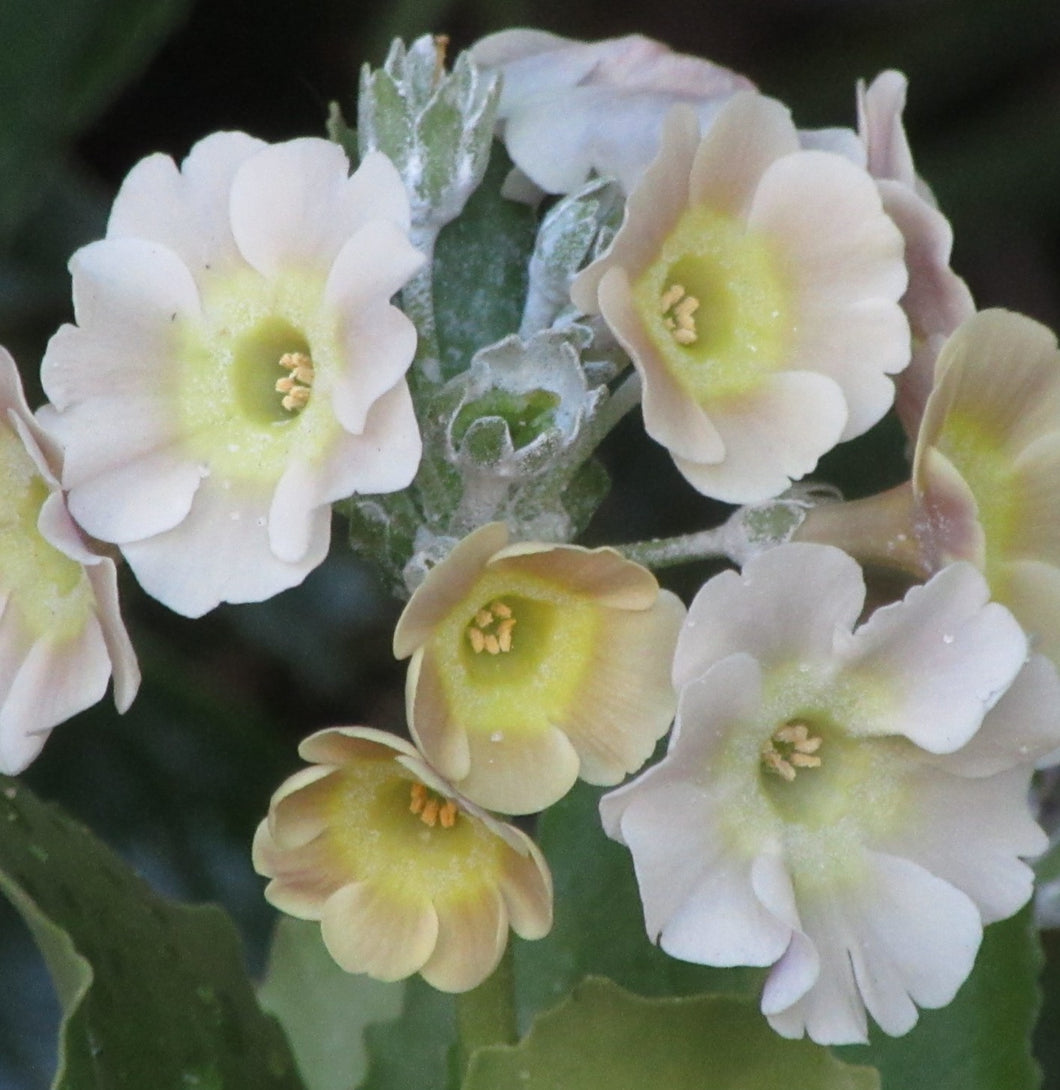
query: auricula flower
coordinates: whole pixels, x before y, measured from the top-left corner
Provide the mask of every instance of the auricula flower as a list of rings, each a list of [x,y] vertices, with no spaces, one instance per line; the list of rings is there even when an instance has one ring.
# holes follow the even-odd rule
[[[579,777],[595,784],[615,784],[642,765],[671,722],[675,702],[669,672],[676,635],[685,611],[678,597],[660,588],[651,573],[610,550],[538,543],[509,544],[506,526],[497,522],[482,527],[457,544],[447,558],[433,568],[407,604],[395,631],[394,650],[399,659],[412,655],[405,694],[411,734],[433,766],[471,800],[492,810],[512,814],[539,811],[562,797]]]
[[[320,921],[325,945],[341,968],[390,981],[418,973],[442,991],[459,992],[473,988],[494,970],[506,946],[509,926],[525,939],[542,938],[552,923],[552,879],[540,851],[524,833],[489,816],[453,791],[405,740],[371,728],[341,727],[317,732],[302,743],[298,751],[311,765],[289,778],[272,797],[268,817],[258,827],[253,846],[254,867],[270,879],[264,895],[274,906],[298,918]]]
[[[140,678],[135,656],[119,612],[115,561],[93,550],[71,520],[58,482],[62,456],[51,438],[37,425],[26,404],[14,359],[0,347],[0,641],[0,773],[18,774],[36,757],[53,727],[101,699],[113,675],[115,705],[123,713],[133,701]]]
[[[917,1007],[945,1006],[972,969],[984,924],[1009,916],[1030,898],[1034,875],[1021,858],[1042,852],[1048,840],[1029,814],[1027,794],[1034,763],[1060,742],[1060,681],[1052,664],[1040,654],[1027,661],[1027,641],[1011,613],[989,599],[987,583],[971,565],[955,563],[855,628],[864,603],[864,584],[856,561],[828,545],[793,544],[778,547],[707,583],[691,605],[673,663],[680,703],[669,750],[664,760],[600,801],[606,830],[632,850],[649,936],[675,957],[704,964],[770,966],[760,1005],[780,1034],[834,1044],[866,1040],[868,1013],[889,1035],[903,1034],[917,1021]]]
[[[772,498],[810,470],[835,443],[861,434],[882,417],[894,399],[893,374],[909,363],[909,328],[898,302],[907,285],[901,235],[884,211],[873,178],[840,153],[800,149],[799,137],[786,109],[777,102],[745,91],[731,97],[702,139],[694,113],[676,106],[668,116],[660,152],[628,200],[625,219],[609,251],[575,278],[571,298],[587,314],[601,314],[643,377],[643,409],[646,431],[669,450],[679,470],[701,493],[730,502],[749,503]]]
[[[903,235],[910,284],[901,301],[912,329],[912,362],[896,379],[895,409],[909,437],[915,439],[924,407],[933,385],[935,362],[944,339],[976,310],[966,283],[949,267],[953,240],[950,224],[937,207],[930,190],[917,175],[902,122],[907,82],[900,72],[886,70],[867,87],[858,84],[859,135],[865,146],[868,171],[877,179],[884,208]]]
[[[754,88],[749,79],[704,59],[672,52],[665,44],[637,35],[586,43],[537,30],[513,29],[489,35],[472,46],[471,57],[479,67],[500,72],[503,78],[498,114],[499,127],[513,162],[536,186],[548,193],[572,193],[593,173],[616,179],[628,193],[658,151],[661,127],[666,112],[675,102],[687,102],[704,124],[709,124],[724,101],[736,91]]]
[[[169,156],[151,155],[132,169],[114,202],[105,239],[80,249],[71,260],[76,325],[63,327],[50,341],[42,366],[42,379],[66,453],[63,482],[74,518],[95,538],[118,544],[144,589],[174,610],[195,617],[223,602],[257,601],[300,582],[327,554],[331,502],[358,492],[388,492],[408,486],[419,464],[420,437],[405,379],[417,340],[411,322],[388,301],[424,260],[408,241],[409,203],[395,167],[380,153],[368,154],[352,177],[343,151],[328,141],[306,138],[271,146],[241,133],[217,133],[197,143],[179,170]]]
[[[987,310],[964,322],[943,346],[936,366],[935,385],[925,407],[915,453],[912,481],[915,535],[930,568],[936,569],[954,559],[968,560],[985,573],[993,597],[1009,607],[1034,640],[1034,645],[1060,665],[1060,355],[1054,333],[1030,318],[1000,310]]]

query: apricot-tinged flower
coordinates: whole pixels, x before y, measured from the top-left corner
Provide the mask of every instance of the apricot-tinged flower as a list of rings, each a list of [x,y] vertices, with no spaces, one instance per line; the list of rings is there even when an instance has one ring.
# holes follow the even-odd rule
[[[51,338],[41,374],[67,454],[63,481],[74,518],[96,538],[118,544],[145,589],[174,610],[196,617],[221,602],[257,601],[300,582],[327,554],[331,502],[356,492],[387,492],[407,486],[417,470],[421,442],[404,376],[415,349],[415,328],[388,300],[423,261],[408,241],[409,203],[396,170],[382,154],[368,154],[354,175],[337,144],[306,138],[271,146],[240,133],[217,133],[197,143],[179,170],[169,157],[153,154],[132,169],[115,201],[105,239],[77,251],[71,262],[76,321]]]
[[[30,415],[13,358],[0,347],[0,655],[0,773],[18,774],[37,756],[53,727],[103,698],[113,673],[115,705],[123,713],[133,701],[140,678],[135,656],[119,612],[114,560],[93,551],[70,519],[58,481],[61,452]]]
[[[707,126],[725,100],[736,91],[754,88],[749,79],[704,59],[672,52],[667,46],[639,35],[590,42],[576,41],[538,30],[512,29],[489,35],[472,46],[471,57],[479,67],[500,71],[503,78],[498,118],[507,149],[516,166],[538,187],[548,193],[568,193],[578,188],[592,173],[615,178],[628,193],[658,151],[663,118],[673,103],[687,102]]]
[[[541,938],[552,923],[552,879],[540,851],[523,832],[497,821],[455,793],[423,760],[419,753],[403,739],[370,728],[345,727],[323,730],[303,741],[298,752],[312,765],[289,778],[274,794],[267,819],[259,825],[252,850],[256,871],[271,878],[264,895],[273,905],[295,917],[320,921],[325,945],[342,969],[395,981],[417,972],[440,991],[460,992],[474,987],[494,971],[507,942],[509,926],[525,939]]]
[[[916,533],[933,569],[955,559],[967,559],[985,573],[993,597],[1011,610],[1034,639],[1035,646],[1060,664],[1060,355],[1054,333],[1030,318],[1001,310],[987,310],[964,322],[943,346],[936,368],[936,385],[927,402],[915,453],[912,484],[916,511]]]
[[[944,339],[976,310],[966,283],[949,268],[953,239],[950,223],[937,207],[929,189],[917,176],[902,121],[908,81],[899,71],[885,71],[868,86],[858,85],[859,133],[866,149],[868,171],[877,179],[884,208],[903,235],[910,284],[901,301],[912,330],[912,361],[896,380],[895,409],[909,437],[915,438],[924,407],[932,388],[936,359]]]
[[[411,733],[433,766],[478,805],[510,814],[542,810],[565,794],[579,777],[595,784],[615,784],[642,765],[671,722],[675,698],[669,677],[671,655],[685,608],[674,595],[660,589],[652,574],[611,550],[536,543],[509,544],[505,525],[493,522],[468,536],[428,574],[407,605],[395,631],[394,650],[399,659],[412,655],[405,694]]]
[[[1034,761],[1054,750],[1060,737],[1060,678],[1042,655],[1025,662],[1027,642],[1011,613],[992,602],[984,578],[968,564],[954,564],[855,628],[865,597],[860,570],[849,556],[828,546],[797,544],[779,547],[709,582],[695,599],[678,642],[673,672],[680,702],[669,752],[662,762],[601,800],[605,828],[632,850],[649,936],[675,957],[706,964],[771,966],[760,1005],[776,1030],[791,1038],[806,1034],[822,1044],[865,1040],[868,1012],[887,1034],[904,1034],[917,1020],[917,1008],[945,1006],[971,970],[985,924],[1008,916],[1029,899],[1034,875],[1020,858],[1042,852],[1048,840],[1029,814],[1027,794]]]
[[[875,184],[866,172],[836,153],[800,149],[798,135],[784,106],[760,96],[740,92],[729,101],[702,140],[692,112],[677,106],[667,118],[662,150],[627,203],[626,217],[609,251],[579,275],[572,286],[573,302],[587,313],[601,313],[644,378],[643,409],[646,430],[669,450],[679,470],[702,493],[731,502],[757,502],[779,494],[839,441],[861,434],[888,410],[895,390],[890,376],[909,362],[909,328],[898,302],[906,286],[901,236],[882,208]]]

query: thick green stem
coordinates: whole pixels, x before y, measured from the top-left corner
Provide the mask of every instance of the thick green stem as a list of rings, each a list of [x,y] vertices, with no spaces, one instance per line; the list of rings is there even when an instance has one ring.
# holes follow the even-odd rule
[[[478,987],[458,995],[456,1001],[459,1059],[459,1068],[462,1078],[474,1050],[487,1045],[516,1043],[518,1037],[515,1002],[515,979],[512,948],[510,942],[495,971]]]
[[[793,536],[793,540],[830,544],[844,550],[860,562],[900,570],[923,580],[931,575],[933,571],[916,530],[916,510],[911,481],[889,490],[863,499],[825,504],[811,509]]]

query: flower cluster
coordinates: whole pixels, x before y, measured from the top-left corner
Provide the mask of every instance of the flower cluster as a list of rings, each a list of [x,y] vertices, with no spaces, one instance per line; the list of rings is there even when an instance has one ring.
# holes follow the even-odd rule
[[[396,737],[364,728],[339,728],[314,735],[299,750],[313,764],[280,786],[254,842],[254,866],[271,879],[266,895],[279,909],[321,922],[324,941],[340,966],[390,980],[417,972],[441,990],[464,991],[493,972],[506,944],[508,924],[524,938],[539,938],[552,926],[552,894],[548,866],[529,837],[481,808],[516,815],[541,810],[565,794],[579,775],[592,783],[614,784],[642,765],[672,720],[674,701],[668,670],[684,608],[676,597],[660,589],[649,572],[612,551],[531,543],[509,545],[506,527],[490,523],[460,542],[415,591],[396,627],[396,656],[412,656],[406,690],[409,725],[418,749]]]
[[[118,710],[128,707],[140,679],[116,603],[119,555],[147,593],[186,617],[296,587],[328,554],[334,507],[347,517],[352,545],[378,562],[408,600],[392,635],[395,658],[405,660],[407,739],[362,726],[320,730],[300,745],[307,765],[279,786],[253,841],[253,861],[276,908],[318,923],[337,964],[388,981],[418,973],[439,990],[463,993],[494,973],[509,937],[542,938],[554,918],[550,866],[528,832],[505,819],[545,811],[580,781],[613,789],[599,803],[605,833],[630,848],[649,938],[672,956],[707,965],[768,967],[760,1008],[779,1034],[831,1044],[866,1040],[870,1016],[889,1035],[908,1032],[922,1008],[947,1005],[972,970],[984,926],[1011,915],[1032,896],[1031,858],[1048,844],[1027,803],[1032,773],[1060,751],[1060,349],[1046,328],[1008,311],[980,311],[950,264],[951,227],[916,171],[902,125],[905,77],[889,71],[856,91],[857,129],[808,132],[743,76],[636,36],[589,44],[519,29],[482,39],[446,73],[444,41],[395,44],[382,71],[363,73],[358,147],[310,137],[273,145],[234,131],[203,138],[181,164],[154,154],[133,167],[116,197],[104,237],[71,259],[74,320],[51,337],[40,370],[49,405],[30,415],[11,358],[0,349],[0,771],[21,772],[55,724],[99,699],[112,676]],[[574,544],[607,493],[607,474],[594,456],[609,431],[633,408],[697,494],[748,508],[700,534],[615,548]],[[915,447],[906,483],[878,497],[814,506],[822,491],[790,489],[840,443],[865,434],[894,409]],[[735,561],[685,605],[643,565],[709,557]],[[485,183],[523,202],[507,218],[468,199]],[[487,170],[492,134],[503,141],[516,168],[503,184]],[[878,564],[901,569],[910,586],[871,585]],[[643,769],[673,723],[666,756]],[[494,217],[464,235],[461,217]]]

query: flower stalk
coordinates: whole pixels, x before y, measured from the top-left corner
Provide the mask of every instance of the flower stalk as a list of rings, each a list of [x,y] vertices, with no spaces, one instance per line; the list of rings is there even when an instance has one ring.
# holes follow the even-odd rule
[[[515,997],[515,976],[512,949],[509,945],[494,972],[477,987],[457,995],[456,1004],[458,1043],[458,1068],[461,1074],[466,1073],[468,1063],[476,1050],[489,1045],[514,1044],[518,1039]]]

